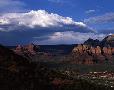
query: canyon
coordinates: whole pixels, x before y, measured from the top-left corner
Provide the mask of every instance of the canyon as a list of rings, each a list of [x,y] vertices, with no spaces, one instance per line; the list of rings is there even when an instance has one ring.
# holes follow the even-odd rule
[[[82,44],[70,45],[69,46],[65,45],[59,45],[53,46],[55,45],[51,46],[51,45],[49,46],[35,45],[31,43],[31,44],[20,46],[22,45],[17,45],[17,47],[12,49],[16,54],[24,56],[30,58],[39,57],[37,58],[42,57],[46,62],[46,60],[48,61],[53,58],[62,56],[63,58],[60,60],[63,62],[67,62],[75,64],[84,64],[88,65],[99,64],[109,64],[107,63],[113,64],[114,62],[114,35],[110,35],[106,37],[102,40],[102,41],[90,39],[90,38]]]

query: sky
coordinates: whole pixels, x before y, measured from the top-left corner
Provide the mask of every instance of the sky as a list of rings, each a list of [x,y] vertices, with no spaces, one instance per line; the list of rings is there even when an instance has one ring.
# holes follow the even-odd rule
[[[102,40],[105,36],[109,35],[114,33],[114,0],[0,0],[0,43],[4,45],[9,45],[26,44],[30,43],[47,45],[54,44],[71,44],[82,43],[88,39],[90,39],[89,38]]]

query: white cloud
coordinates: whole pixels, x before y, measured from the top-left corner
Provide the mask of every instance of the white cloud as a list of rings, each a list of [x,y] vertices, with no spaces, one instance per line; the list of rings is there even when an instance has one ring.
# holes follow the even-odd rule
[[[93,35],[95,34],[90,34],[88,33],[93,32],[91,28],[90,28],[85,24],[82,22],[78,22],[73,20],[72,18],[68,17],[64,17],[57,14],[51,13],[46,12],[45,10],[41,10],[35,11],[32,10],[32,11],[25,13],[5,13],[0,16],[0,42],[4,44],[6,44],[15,45],[20,43],[21,44],[26,44],[32,42],[38,42],[38,44],[64,44],[80,43],[86,40],[87,38],[95,36]]]
[[[9,24],[8,20],[2,19],[0,19],[0,25]]]
[[[92,24],[97,24],[101,23],[99,24],[106,23],[110,23],[114,22],[114,13],[107,13],[105,14],[100,16],[92,17],[89,18],[84,20],[85,23]]]
[[[88,10],[84,13],[91,14],[89,13],[94,13],[96,11],[94,10]]]
[[[67,32],[56,32],[52,35],[48,37],[50,38],[45,40],[39,41],[37,41],[37,37],[36,39],[35,37],[36,40],[34,40],[32,41],[36,44],[40,43],[41,44],[78,44],[82,43],[90,38],[95,39],[102,40],[106,35],[105,34],[101,34],[89,33],[82,33],[70,31],[65,31]]]
[[[43,10],[34,11],[33,10],[27,13],[6,13],[2,15],[1,14],[0,21],[0,25],[13,25],[12,28],[15,24],[15,26],[25,26],[30,28],[41,27],[39,28],[43,28],[58,27],[56,28],[61,27],[66,27],[64,26],[71,28],[73,27],[74,29],[78,27],[80,28],[84,28],[88,29],[87,28],[89,29],[86,24],[85,24],[82,22],[77,22],[72,19],[73,18],[68,17],[64,17],[57,14],[45,12],[47,11]]]

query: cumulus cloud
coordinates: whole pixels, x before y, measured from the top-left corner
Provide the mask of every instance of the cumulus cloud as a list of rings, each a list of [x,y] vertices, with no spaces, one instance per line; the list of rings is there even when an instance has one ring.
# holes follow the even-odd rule
[[[84,20],[85,23],[90,24],[97,24],[101,23],[99,24],[106,23],[114,23],[114,13],[107,13],[105,14],[100,16],[92,17],[89,18]]]
[[[95,39],[102,40],[106,35],[107,34],[102,34],[88,33],[83,33],[71,31],[68,31],[64,32],[56,32],[50,36],[49,36],[47,40],[38,41],[36,37],[33,41],[33,43],[37,44],[41,43],[39,44],[78,44],[82,43],[90,38]]]
[[[16,12],[23,11],[24,7],[26,6],[25,3],[19,0],[0,0],[0,12],[3,12],[1,13],[6,12]]]
[[[87,33],[92,33],[94,32],[93,29],[92,29],[82,22],[78,22],[73,20],[72,18],[68,17],[64,17],[57,14],[51,13],[46,12],[45,10],[41,10],[35,11],[32,10],[32,11],[24,13],[5,13],[1,15],[0,20],[0,41],[2,44],[9,45],[26,44],[32,42],[36,43],[37,41],[39,45],[40,44],[59,44],[63,43],[65,44],[70,43],[68,44],[76,43],[80,43],[87,39],[88,38],[92,36],[92,37],[96,36],[93,34],[89,34]]]
[[[75,28],[81,29],[85,29],[86,32],[86,30],[91,31],[93,31],[88,27],[87,26],[87,25],[82,22],[77,22],[72,19],[73,18],[68,17],[64,17],[57,14],[45,12],[47,11],[43,10],[33,11],[33,10],[27,13],[6,13],[2,15],[1,14],[0,21],[0,26],[3,28],[5,28],[1,26],[7,26],[8,28],[8,25],[13,27],[14,28],[15,25],[15,27],[18,26],[16,27],[24,26],[30,28],[38,28],[36,29],[41,28],[39,29],[44,28],[56,28],[54,27],[58,28],[71,29],[77,29]],[[5,29],[5,31],[15,30],[15,29]]]

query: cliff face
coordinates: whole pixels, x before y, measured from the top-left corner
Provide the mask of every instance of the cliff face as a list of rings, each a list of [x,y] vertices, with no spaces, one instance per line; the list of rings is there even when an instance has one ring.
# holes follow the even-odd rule
[[[86,64],[102,63],[105,63],[107,61],[112,63],[114,59],[113,56],[114,58],[113,54],[114,52],[114,48],[108,47],[104,47],[102,48],[99,46],[94,47],[85,45],[79,45],[73,49],[72,54],[78,58],[75,59],[79,60],[79,62],[83,64],[83,63]]]
[[[76,61],[77,59],[77,63],[86,64],[102,63],[108,63],[106,62],[111,63],[113,63],[114,61],[114,46],[113,48],[114,44],[114,35],[109,35],[111,36],[108,36],[100,42],[101,41],[89,39],[83,44],[77,46],[72,50],[72,54],[75,58]]]

